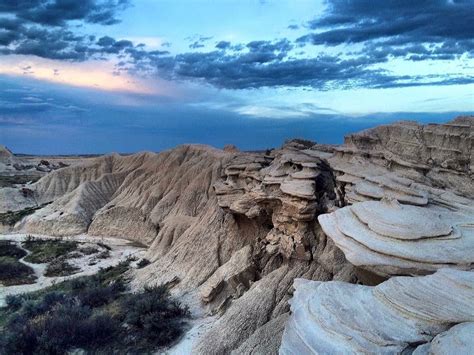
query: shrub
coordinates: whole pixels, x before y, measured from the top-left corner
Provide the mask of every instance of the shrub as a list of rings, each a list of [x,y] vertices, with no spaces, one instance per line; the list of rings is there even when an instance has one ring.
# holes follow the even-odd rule
[[[7,295],[5,299],[6,307],[13,311],[14,311],[18,310],[22,305],[24,301],[25,298],[24,295],[19,294],[21,295]]]
[[[45,276],[50,277],[67,276],[72,275],[81,270],[77,267],[72,265],[66,261],[62,259],[57,259],[49,263],[45,271]]]
[[[4,213],[0,213],[0,224],[6,225],[9,226],[13,226],[22,219],[26,216],[32,214],[37,210],[45,206],[46,205],[41,205],[43,206],[33,207],[28,207],[24,209],[16,211],[8,211]]]
[[[155,351],[158,346],[166,345],[175,340],[183,331],[183,318],[188,315],[188,310],[170,298],[167,288],[163,286],[147,288],[142,292],[133,294],[126,293],[127,289],[122,276],[128,270],[129,260],[116,266],[101,270],[97,274],[63,282],[52,286],[46,289],[23,295],[7,297],[7,308],[2,315],[8,314],[0,333],[0,354],[64,354],[78,348],[86,353],[100,354],[119,353],[150,353]]]
[[[110,251],[111,249],[112,251],[112,248],[106,244],[102,243],[103,242],[98,242],[97,245],[105,249]]]
[[[7,286],[23,284],[33,283],[36,278],[34,272],[32,268],[20,262],[16,259],[11,257],[3,256],[5,257],[0,257],[0,281],[3,285]]]
[[[140,269],[145,267],[151,263],[148,259],[144,258],[140,260],[137,264],[137,268],[139,268]]]
[[[123,290],[121,283],[115,283],[108,286],[96,285],[90,286],[82,290],[77,294],[78,298],[82,305],[86,305],[95,308],[109,303],[113,300],[117,299],[120,295]]]
[[[28,239],[23,242],[23,247],[31,251],[31,254],[26,257],[25,256],[25,260],[32,263],[47,263],[53,261],[59,257],[64,256],[71,252],[76,250],[78,246],[78,242],[75,241],[55,240]]]
[[[145,338],[147,342],[155,346],[161,346],[169,344],[179,336],[183,330],[182,318],[189,316],[189,311],[186,307],[182,307],[179,303],[170,299],[168,289],[164,286],[147,287],[142,293],[127,295],[121,309],[126,310],[125,323],[132,328],[135,332],[139,333]]]
[[[96,248],[91,246],[86,246],[78,250],[84,255],[91,255],[99,252],[100,251]]]
[[[28,254],[23,250],[16,245],[10,241],[6,240],[0,240],[0,257],[7,256],[12,257],[16,259],[19,259],[23,257]]]
[[[101,252],[95,257],[98,259],[106,259],[110,257],[110,252],[109,250],[105,250]]]

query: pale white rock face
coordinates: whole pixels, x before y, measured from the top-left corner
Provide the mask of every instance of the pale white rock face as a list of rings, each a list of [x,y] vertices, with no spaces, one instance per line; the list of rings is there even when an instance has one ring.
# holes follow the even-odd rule
[[[474,273],[465,271],[442,269],[432,275],[421,277],[394,277],[375,287],[365,286],[332,281],[326,282],[311,281],[299,279],[295,280],[295,292],[291,304],[292,313],[285,328],[279,354],[352,354],[359,353],[382,354],[398,354],[421,343],[431,342],[431,349],[438,347],[440,354],[456,341],[460,343],[460,350],[472,342],[472,327],[469,322],[474,321]],[[451,327],[456,324],[464,325],[459,328]]]
[[[338,210],[330,214],[321,215],[317,218],[323,230],[345,254],[349,262],[383,276],[406,274],[412,275],[429,273],[443,267],[449,267],[467,270],[471,270],[474,263],[474,231],[472,227],[473,215],[469,213],[454,212],[443,208],[432,208],[403,205],[394,200],[361,202]]]

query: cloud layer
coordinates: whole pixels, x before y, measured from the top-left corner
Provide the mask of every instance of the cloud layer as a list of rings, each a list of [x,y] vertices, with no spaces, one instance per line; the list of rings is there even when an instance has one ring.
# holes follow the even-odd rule
[[[118,22],[117,15],[128,6],[128,0],[83,0],[79,1],[73,0],[28,0],[22,1],[10,0],[0,2],[0,54],[14,54],[33,55],[45,58],[64,60],[85,60],[98,53],[106,52],[107,48],[103,48],[100,43],[95,43],[95,37],[75,33],[72,24],[80,25],[85,24],[113,25]]]
[[[236,90],[269,87],[307,87],[319,90],[362,88],[384,88],[414,86],[467,84],[474,82],[474,76],[462,72],[454,73],[405,74],[391,71],[390,63],[395,60],[409,62],[471,60],[474,54],[474,27],[472,21],[474,2],[469,0],[423,0],[419,1],[393,0],[375,2],[368,0],[327,0],[325,11],[306,24],[306,34],[290,39],[258,40],[245,43],[225,41],[215,37],[196,35],[187,38],[189,51],[171,54],[168,50],[147,50],[146,46],[106,36],[79,34],[73,24],[97,24],[107,26],[117,23],[119,14],[129,6],[128,0],[35,0],[21,1],[7,0],[0,4],[0,49],[0,54],[24,54],[59,60],[81,61],[114,57],[119,61],[115,73],[126,71],[135,75],[158,76],[165,79],[205,83],[220,88]],[[303,30],[301,26],[290,24],[291,32]]]

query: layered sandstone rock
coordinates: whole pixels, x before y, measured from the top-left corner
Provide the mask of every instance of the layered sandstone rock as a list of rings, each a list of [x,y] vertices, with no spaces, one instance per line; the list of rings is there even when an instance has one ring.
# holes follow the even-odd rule
[[[347,259],[353,264],[386,277],[393,275],[407,274],[412,275],[429,273],[444,267],[450,267],[466,270],[472,270],[474,263],[474,230],[471,225],[474,220],[474,214],[470,213],[455,212],[441,208],[433,208],[404,205],[394,200],[383,200],[362,202],[340,209],[332,213],[319,216],[319,221],[324,231],[345,254]]]
[[[344,253],[349,262],[364,270],[390,279],[375,287],[363,286],[332,282],[315,282],[300,280],[295,282],[296,291],[291,307],[293,312],[286,326],[280,353],[284,354],[337,353],[391,353],[413,352],[417,354],[438,353],[461,353],[472,345],[472,323],[474,315],[474,228],[474,190],[472,162],[474,117],[462,117],[444,125],[420,125],[410,122],[400,122],[392,125],[382,126],[349,136],[342,147],[312,147],[320,157],[326,158],[336,174],[336,189],[347,206],[328,214],[319,215],[318,219],[323,231]],[[398,275],[424,275],[434,273],[429,277],[392,277]]]
[[[274,151],[272,155],[241,153],[232,149],[227,152],[203,146],[183,146],[160,154],[142,153],[129,156],[109,155],[51,173],[32,186],[39,202],[54,202],[22,221],[16,228],[29,232],[62,235],[85,233],[93,235],[114,236],[138,241],[149,246],[147,257],[153,263],[138,271],[134,278],[134,286],[165,283],[174,285],[173,292],[194,302],[202,302],[210,313],[218,313],[220,319],[198,345],[199,352],[220,353],[250,346],[260,334],[269,334],[269,329],[276,331],[268,341],[275,350],[278,346],[288,310],[289,291],[294,277],[305,277],[323,280],[356,281],[355,272],[332,242],[327,240],[316,223],[316,215],[338,204],[334,188],[334,179],[327,164],[311,154],[300,154],[298,143],[290,142],[282,149]],[[233,332],[241,326],[245,331]],[[221,337],[222,331],[230,336]]]
[[[468,198],[474,198],[473,178],[474,170],[474,116],[458,118],[445,124],[420,125],[414,122],[405,121],[380,126],[347,136],[343,146],[331,148],[329,155],[326,150],[319,153],[326,157],[334,171],[347,203],[354,203],[371,199],[380,199],[385,196],[394,198],[403,203],[426,205],[428,201],[428,194],[441,195],[449,191]],[[319,149],[316,145],[314,149]]]
[[[441,269],[432,275],[423,277],[395,277],[375,287],[364,286],[338,282],[319,282],[299,279],[294,281],[296,290],[291,303],[292,313],[284,333],[279,354],[355,353],[397,354],[414,349],[425,342],[415,353],[422,354],[432,352],[442,354],[442,348],[458,353],[472,344],[472,323],[465,323],[474,321],[474,273],[449,269]]]
[[[243,215],[251,219],[264,219],[272,228],[263,241],[268,254],[280,253],[287,258],[295,258],[305,260],[311,260],[310,240],[314,239],[311,229],[316,215],[335,206],[338,202],[335,192],[335,180],[328,165],[322,160],[312,155],[308,152],[301,152],[290,143],[270,156],[253,155],[243,156],[238,156],[225,168],[223,180],[215,185],[219,206],[232,214]]]
[[[322,146],[301,140],[288,141],[281,149],[259,153],[238,152],[233,146],[223,150],[197,145],[182,146],[159,154],[142,153],[126,156],[112,155],[91,159],[81,164],[52,172],[33,185],[35,203],[53,202],[17,225],[18,229],[31,232],[63,235],[83,233],[124,238],[140,242],[148,246],[147,258],[153,263],[135,272],[133,283],[136,287],[165,283],[172,287],[172,292],[188,301],[202,303],[208,313],[217,314],[217,321],[195,346],[195,353],[218,354],[276,353],[288,314],[293,280],[299,278],[322,281],[366,282],[374,285],[394,274],[426,274],[443,267],[471,269],[473,200],[472,167],[472,118],[460,118],[446,125],[420,125],[404,122],[380,127],[350,136],[343,147]]]

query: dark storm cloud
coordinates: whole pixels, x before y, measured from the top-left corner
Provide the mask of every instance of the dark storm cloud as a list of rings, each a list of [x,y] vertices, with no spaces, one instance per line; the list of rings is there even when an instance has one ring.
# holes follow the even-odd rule
[[[67,21],[76,20],[80,20],[87,23],[110,25],[118,22],[117,13],[121,11],[128,6],[128,0],[52,0],[5,0],[0,3],[0,13],[13,14],[19,19],[38,24],[50,26],[64,26]]]
[[[125,70],[133,74],[156,74],[167,79],[199,81],[221,88],[234,89],[246,89],[266,87],[309,87],[321,90],[358,88],[356,87],[381,88],[432,85],[446,85],[470,83],[474,82],[473,77],[463,75],[447,77],[441,73],[437,76],[398,76],[379,68],[380,64],[387,63],[394,57],[413,61],[438,60],[450,60],[465,54],[470,55],[474,54],[474,27],[470,18],[474,12],[474,1],[451,1],[431,0],[411,1],[391,0],[375,2],[368,0],[340,0],[328,1],[325,12],[306,26],[311,32],[294,42],[286,39],[233,43],[226,41],[215,42],[215,48],[209,52],[201,51],[213,37],[198,35],[188,37],[190,50],[173,56],[166,50],[148,51],[143,44],[134,45],[131,41],[113,38],[78,34],[71,25],[71,21],[109,25],[117,22],[117,14],[129,4],[126,0],[29,0],[19,1],[7,0],[0,3],[0,12],[10,16],[0,19],[0,54],[22,54],[60,60],[81,61],[93,58],[107,58],[113,56],[119,61],[115,71],[116,76]],[[360,44],[339,56],[325,49],[332,47],[343,44]],[[316,54],[308,49],[303,53],[298,47],[309,43],[323,46],[322,52]],[[294,24],[288,28],[296,29]]]
[[[221,49],[226,49],[230,48],[231,44],[231,42],[227,41],[222,41],[218,42],[215,46],[216,48]]]
[[[17,54],[32,55],[52,59],[82,61],[97,53],[118,53],[131,45],[131,41],[115,41],[111,44],[94,46],[95,37],[91,36],[79,35],[72,30],[69,22],[75,20],[85,23],[89,23],[105,25],[110,25],[118,22],[117,14],[128,6],[128,0],[56,0],[52,1],[42,0],[8,0],[0,2],[0,14],[5,16],[0,18],[0,54]]]
[[[346,89],[359,87],[374,88],[383,88],[430,85],[449,85],[470,83],[474,82],[474,77],[464,76],[457,77],[431,76],[397,76],[380,69],[375,69],[370,66],[388,61],[385,53],[379,56],[369,55],[361,55],[344,59],[340,56],[320,55],[313,58],[294,58],[288,55],[294,46],[287,39],[277,41],[252,41],[243,46],[245,51],[233,52],[225,51],[233,46],[228,42],[218,43],[219,50],[204,53],[200,52],[185,53],[174,56],[156,56],[151,58],[144,54],[139,61],[137,65],[152,71],[165,78],[175,80],[195,80],[204,82],[220,88],[233,89],[248,89],[264,87],[311,87],[319,90]]]
[[[133,48],[134,46],[132,42],[128,40],[120,40],[118,41],[110,37],[106,36],[101,38],[96,42],[99,47],[98,51],[102,53],[115,54],[117,54],[128,48]]]
[[[465,53],[472,55],[474,51],[474,28],[473,24],[474,2],[470,0],[421,0],[417,1],[399,0],[388,0],[380,2],[380,6],[374,5],[374,1],[368,0],[333,0],[327,2],[328,7],[323,16],[315,19],[308,24],[310,29],[318,31],[301,37],[297,41],[321,45],[334,46],[342,44],[349,44],[360,43],[365,45],[364,52],[387,56],[402,57],[414,60],[439,59],[452,59]]]

